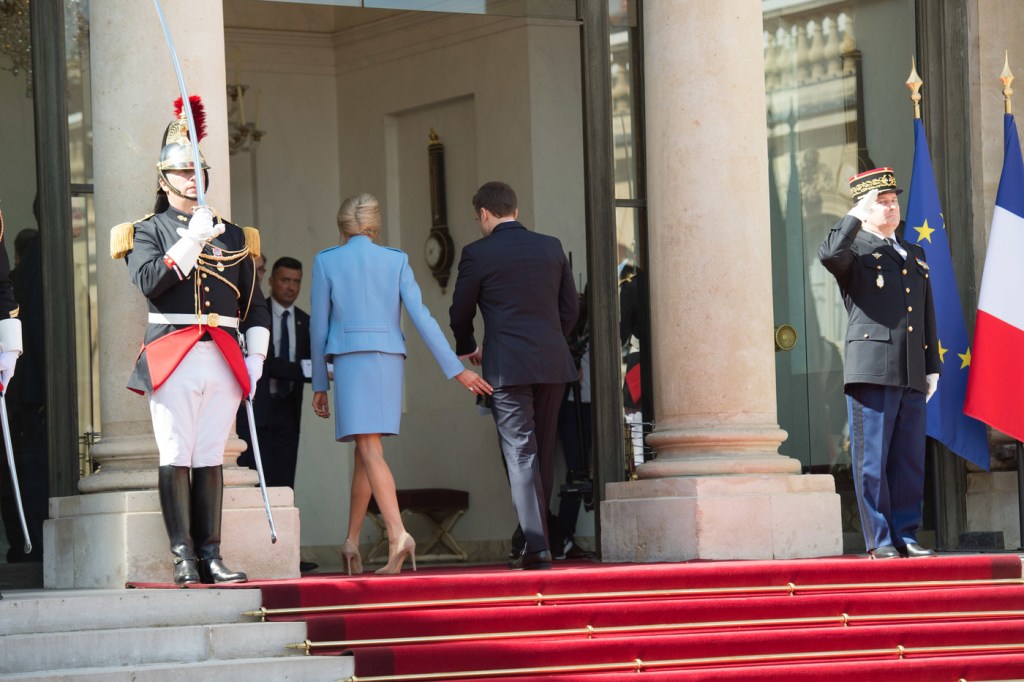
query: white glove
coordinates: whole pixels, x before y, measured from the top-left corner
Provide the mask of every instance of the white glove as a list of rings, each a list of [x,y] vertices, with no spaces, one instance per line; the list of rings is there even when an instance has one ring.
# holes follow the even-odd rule
[[[870,215],[871,211],[871,206],[876,203],[879,192],[877,189],[872,189],[861,198],[849,211],[848,215],[852,216],[864,223]]]
[[[16,361],[20,354],[19,352],[11,351],[0,352],[0,386],[4,392],[8,389],[9,383],[15,372]]]
[[[188,228],[178,228],[177,231],[180,236],[189,238],[197,242],[202,242],[222,234],[225,230],[223,223],[215,224],[213,212],[209,208],[204,206],[196,209],[188,224]]]
[[[249,354],[244,360],[249,378],[250,384],[249,398],[252,399],[256,391],[257,384],[262,375],[263,371],[264,356],[257,354]]]
[[[926,394],[926,403],[933,395],[936,392],[940,375],[937,373],[927,374],[926,377],[928,388]]]

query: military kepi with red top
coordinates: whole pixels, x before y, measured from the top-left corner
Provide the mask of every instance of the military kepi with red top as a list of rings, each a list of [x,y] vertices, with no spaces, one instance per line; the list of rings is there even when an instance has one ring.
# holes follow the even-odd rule
[[[889,167],[881,167],[860,173],[849,178],[851,197],[854,202],[858,201],[863,195],[872,190],[877,189],[880,194],[888,192],[902,193],[903,189],[897,186],[894,171]]]

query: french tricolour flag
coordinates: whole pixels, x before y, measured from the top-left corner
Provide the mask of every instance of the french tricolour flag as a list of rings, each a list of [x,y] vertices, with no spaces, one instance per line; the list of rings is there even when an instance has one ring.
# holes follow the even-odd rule
[[[1024,162],[1013,115],[1004,115],[1004,161],[989,238],[979,300],[964,412],[969,415],[1018,440],[1024,440]]]

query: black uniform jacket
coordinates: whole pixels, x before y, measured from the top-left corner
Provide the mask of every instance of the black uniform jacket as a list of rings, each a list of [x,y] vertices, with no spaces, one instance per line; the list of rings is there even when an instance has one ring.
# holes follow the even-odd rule
[[[177,314],[216,313],[221,316],[240,318],[239,330],[222,327],[234,340],[251,327],[271,328],[270,316],[267,304],[260,290],[255,284],[255,270],[253,256],[240,254],[247,248],[243,230],[234,224],[225,222],[225,232],[205,244],[202,257],[226,257],[238,253],[238,258],[225,261],[223,271],[210,260],[206,266],[199,262],[188,276],[181,278],[177,269],[165,262],[164,256],[169,248],[181,239],[176,228],[187,227],[190,216],[169,207],[164,213],[154,215],[134,224],[133,246],[125,256],[131,280],[148,299],[148,310],[152,313]],[[144,343],[129,381],[128,388],[140,393],[153,391],[154,383],[147,355],[147,346],[175,331],[198,326],[147,323]],[[239,351],[225,356],[238,376],[237,363],[241,356]],[[191,343],[207,337],[197,331]]]
[[[463,247],[458,270],[458,276],[449,313],[458,356],[472,353],[476,348],[473,321],[478,304],[484,321],[483,358],[483,377],[495,387],[548,383],[567,383],[577,379],[577,372],[565,338],[575,325],[579,310],[578,297],[568,260],[558,239],[528,230],[519,222],[509,221],[497,225],[491,234]]]
[[[847,215],[833,228],[819,248],[818,255],[821,262],[836,278],[849,316],[845,347],[845,365],[844,376],[846,385],[861,383],[906,387],[927,392],[926,374],[940,373],[933,298],[924,251],[920,246],[901,239],[900,244],[908,253],[905,263],[896,251],[879,237],[861,229],[861,220]]]

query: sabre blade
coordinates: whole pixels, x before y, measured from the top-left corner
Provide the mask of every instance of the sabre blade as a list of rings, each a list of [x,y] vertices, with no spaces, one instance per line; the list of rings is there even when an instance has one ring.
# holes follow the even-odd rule
[[[200,160],[201,158],[198,143],[198,139],[190,100],[171,34],[159,0],[154,0],[155,7],[162,27],[169,50],[177,80],[188,124],[188,130],[193,152],[193,168],[195,176],[197,195],[197,204],[201,207],[206,205],[205,196],[205,175],[202,171]]]
[[[277,535],[274,521],[268,496],[262,464],[251,398],[247,397],[245,401],[250,434],[251,445],[259,479],[259,483],[264,504],[265,510],[270,527],[272,544],[277,542]]]
[[[32,547],[22,501],[10,434],[10,429],[6,405],[5,390],[0,393],[0,420],[2,427],[7,459],[22,530],[25,539],[24,554],[30,554]]]

